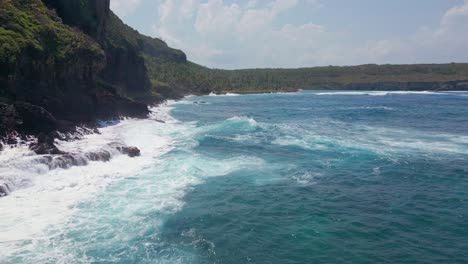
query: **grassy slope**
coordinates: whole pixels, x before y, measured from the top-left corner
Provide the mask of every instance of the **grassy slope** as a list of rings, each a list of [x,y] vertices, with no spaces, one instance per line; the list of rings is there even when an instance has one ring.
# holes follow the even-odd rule
[[[4,77],[13,72],[20,62],[21,56],[25,51],[30,55],[41,54],[42,57],[60,62],[66,63],[68,58],[79,49],[87,50],[90,54],[94,54],[97,58],[102,57],[103,52],[99,45],[89,37],[77,30],[62,24],[60,19],[54,12],[50,10],[39,0],[2,0],[0,7],[0,63],[3,65],[0,77]]]
[[[104,118],[122,115],[131,115],[140,116],[146,113],[146,105],[135,102],[117,93],[115,89],[100,80],[98,74],[106,66],[106,59],[105,52],[97,41],[79,29],[64,24],[62,19],[55,11],[50,9],[40,0],[1,0],[0,5],[0,93],[1,101],[13,104],[19,101],[24,101],[44,108],[58,119],[73,122],[90,122],[98,118]]]
[[[2,0],[0,6],[0,95],[2,101],[9,101],[12,97],[8,82],[15,82],[19,79],[30,81],[36,81],[41,80],[46,82],[53,78],[53,72],[56,68],[65,70],[72,66],[85,55],[91,66],[97,69],[104,64],[104,53],[98,44],[88,36],[75,29],[62,24],[60,19],[54,12],[50,10],[39,0]],[[50,76],[45,76],[45,72],[49,72]]]

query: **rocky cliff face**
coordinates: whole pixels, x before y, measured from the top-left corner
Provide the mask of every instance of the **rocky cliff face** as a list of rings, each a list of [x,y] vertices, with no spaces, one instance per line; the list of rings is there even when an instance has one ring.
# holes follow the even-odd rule
[[[0,7],[0,39],[2,43],[0,50],[0,101],[4,101],[3,109],[7,109],[21,120],[25,117],[26,112],[17,110],[19,102],[26,102],[35,107],[30,107],[28,111],[36,111],[38,116],[43,115],[44,111],[55,119],[63,121],[53,124],[91,122],[97,118],[108,118],[120,115],[137,116],[145,116],[148,111],[146,105],[135,101],[119,93],[117,89],[101,80],[100,73],[107,67],[106,54],[97,40],[103,38],[106,22],[109,16],[109,0],[93,1],[70,1],[44,0],[47,6],[39,0],[2,0]],[[2,115],[0,122],[3,124],[0,133],[5,133],[9,130],[22,130],[23,126],[12,125],[19,122],[9,119],[8,115]],[[55,126],[43,126],[50,131],[61,127]],[[29,134],[36,131],[23,130]]]
[[[159,102],[165,98],[155,92],[154,87],[149,76],[149,71],[146,61],[148,57],[159,62],[163,62],[168,61],[176,63],[187,63],[186,55],[179,50],[169,48],[163,41],[144,36],[135,30],[125,24],[111,11],[110,12],[105,27],[103,38],[99,42],[105,51],[107,62],[106,67],[101,71],[100,76],[107,82],[117,87],[121,93],[132,98],[149,104]]]
[[[44,0],[48,7],[55,10],[62,19],[64,23],[70,26],[79,28],[80,30],[94,38],[100,45],[104,51],[106,59],[105,65],[99,73],[99,78],[109,84],[115,87],[118,92],[123,95],[149,104],[159,102],[164,99],[161,95],[155,92],[153,85],[149,77],[147,64],[144,57],[149,57],[160,62],[187,63],[186,55],[182,52],[168,47],[163,41],[144,36],[137,31],[124,24],[110,9],[110,4],[109,0],[84,1],[71,0]]]
[[[54,9],[62,19],[63,23],[81,29],[86,34],[98,40],[103,36],[106,23],[108,19],[110,11],[110,0],[79,1],[75,0],[43,0],[49,9]]]

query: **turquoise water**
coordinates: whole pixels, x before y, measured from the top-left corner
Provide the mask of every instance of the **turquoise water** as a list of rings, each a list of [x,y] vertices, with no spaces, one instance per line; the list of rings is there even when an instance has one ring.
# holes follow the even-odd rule
[[[164,124],[152,121],[131,121],[110,129],[130,143],[141,147],[144,155],[137,161],[123,159],[113,165],[106,173],[133,168],[102,188],[66,207],[74,211],[30,237],[7,245],[15,251],[4,258],[4,263],[178,263],[468,263],[468,93],[336,92],[302,92],[286,94],[190,97],[162,108],[171,115]],[[150,154],[156,135],[168,141],[165,151]]]

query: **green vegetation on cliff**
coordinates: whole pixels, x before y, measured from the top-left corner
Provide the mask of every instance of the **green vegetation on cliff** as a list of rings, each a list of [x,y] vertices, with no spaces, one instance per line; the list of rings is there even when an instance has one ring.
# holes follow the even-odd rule
[[[60,18],[54,12],[50,10],[39,0],[2,0],[0,7],[0,62],[2,66],[0,74],[0,78],[7,78],[8,75],[18,71],[18,67],[32,65],[24,65],[22,59],[26,60],[26,57],[39,58],[43,59],[49,63],[59,63],[64,64],[69,63],[73,55],[79,50],[87,53],[91,56],[96,58],[97,63],[101,63],[103,59],[103,52],[99,45],[88,36],[77,30],[67,26],[62,23]]]
[[[14,112],[19,100],[32,104],[27,109],[46,109],[40,113],[50,113],[57,119],[72,123],[122,115],[141,116],[147,113],[146,105],[189,94],[199,94],[232,92],[241,93],[287,91],[302,89],[357,89],[380,90],[403,90],[468,89],[468,64],[384,65],[369,65],[338,67],[334,66],[292,69],[258,69],[232,70],[210,69],[190,62],[182,51],[171,48],[162,40],[142,35],[124,23],[109,8],[110,0],[0,0],[0,104]]]
[[[142,116],[147,113],[146,105],[135,102],[116,93],[112,87],[99,80],[98,74],[106,65],[106,54],[97,41],[77,28],[64,24],[62,18],[53,10],[49,8],[40,0],[1,0],[0,5],[0,98],[4,105],[3,109],[10,109],[11,115],[0,115],[0,123],[9,124],[0,127],[0,134],[7,130],[20,129],[26,130],[27,126],[37,125],[26,122],[24,109],[36,112],[27,114],[36,115],[40,121],[40,116],[53,116],[61,121],[55,124],[72,124],[80,122],[89,122],[98,118],[106,118],[121,115],[135,115]],[[26,108],[20,108],[22,101],[32,105]],[[16,115],[15,120],[2,120]],[[49,126],[43,129],[50,130]]]

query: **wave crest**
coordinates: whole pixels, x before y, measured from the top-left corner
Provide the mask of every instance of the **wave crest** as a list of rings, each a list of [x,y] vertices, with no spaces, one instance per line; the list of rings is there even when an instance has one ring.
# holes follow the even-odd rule
[[[416,95],[444,95],[448,93],[437,92],[425,91],[343,91],[341,92],[326,92],[314,93],[317,95],[329,95],[327,96],[336,95],[353,95],[374,96],[379,96],[398,95],[407,95],[411,94]]]

